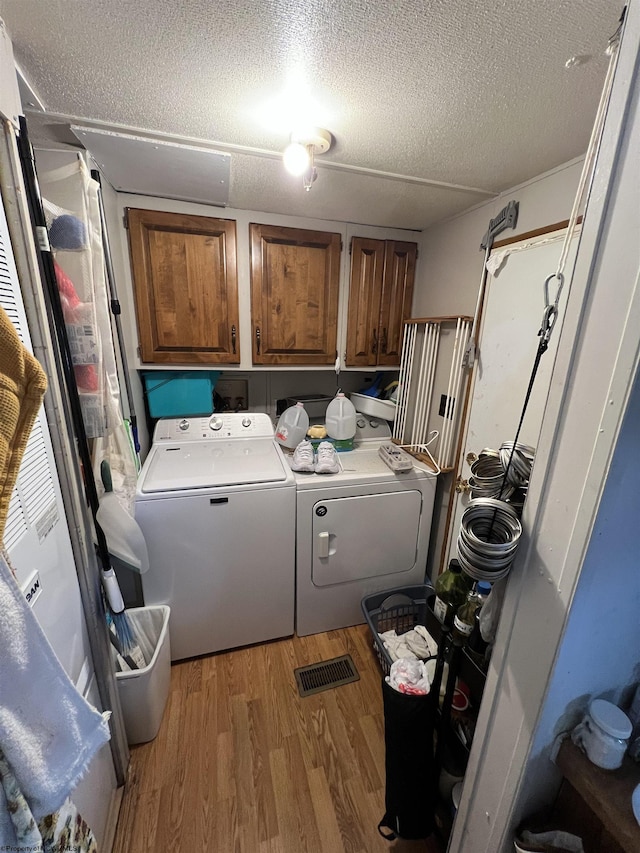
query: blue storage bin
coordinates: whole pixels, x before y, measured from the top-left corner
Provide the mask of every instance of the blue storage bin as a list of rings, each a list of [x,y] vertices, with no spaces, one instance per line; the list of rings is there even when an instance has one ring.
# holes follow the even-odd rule
[[[143,371],[142,376],[150,414],[153,418],[210,415],[213,410],[213,392],[221,371]]]

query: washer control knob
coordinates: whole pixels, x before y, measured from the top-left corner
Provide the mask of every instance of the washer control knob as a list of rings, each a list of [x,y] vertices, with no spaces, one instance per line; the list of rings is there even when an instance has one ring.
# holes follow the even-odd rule
[[[370,427],[374,429],[379,427],[380,423],[379,421],[374,419],[370,419],[369,423]]]
[[[184,419],[180,421],[178,426],[181,431],[186,431],[188,430],[190,425],[188,420]]]
[[[250,418],[246,417],[242,419],[242,427],[248,428],[251,424],[252,422]]]
[[[366,426],[366,421],[363,417],[359,417],[356,422],[357,427],[361,429],[365,428]]]
[[[209,428],[214,431],[218,431],[222,428],[223,424],[223,419],[220,417],[215,417],[210,419],[209,424]]]

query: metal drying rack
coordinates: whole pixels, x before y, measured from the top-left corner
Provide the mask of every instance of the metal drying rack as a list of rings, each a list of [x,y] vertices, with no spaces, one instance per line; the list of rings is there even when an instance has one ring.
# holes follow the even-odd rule
[[[431,464],[427,450],[435,431],[439,434],[437,449],[433,454],[440,471],[451,471],[455,465],[458,448],[457,438],[462,420],[460,403],[467,395],[470,371],[464,366],[464,357],[472,334],[473,317],[461,316],[410,319],[405,323],[399,380],[397,407],[392,436],[394,442],[402,446],[423,462]],[[434,409],[434,401],[441,389],[447,388],[441,409]],[[436,430],[437,421],[438,415],[442,416],[441,428]],[[444,345],[452,340],[451,347]]]

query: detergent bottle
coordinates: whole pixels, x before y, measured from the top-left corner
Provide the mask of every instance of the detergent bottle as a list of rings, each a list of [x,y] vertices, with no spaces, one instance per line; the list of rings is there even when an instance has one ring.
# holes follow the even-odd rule
[[[344,451],[353,449],[353,440],[356,430],[356,410],[350,400],[342,393],[338,392],[336,396],[329,404],[326,411],[325,424],[329,437],[334,440],[334,446],[337,451]]]
[[[290,406],[284,411],[280,417],[276,428],[275,437],[278,442],[285,447],[293,449],[302,441],[304,440],[309,426],[309,418],[302,402],[297,402],[295,406]]]

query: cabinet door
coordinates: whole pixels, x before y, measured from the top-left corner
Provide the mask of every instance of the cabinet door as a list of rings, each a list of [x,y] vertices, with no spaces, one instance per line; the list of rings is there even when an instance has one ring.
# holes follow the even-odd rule
[[[380,340],[377,364],[395,366],[400,364],[403,328],[404,321],[411,316],[412,301],[417,253],[417,244],[397,241],[386,241],[384,270],[379,327],[379,336]]]
[[[346,365],[351,366],[376,366],[380,346],[379,335],[379,325],[384,265],[385,243],[379,240],[354,237],[351,244],[351,267],[346,348]]]
[[[236,258],[236,228],[235,221],[146,210],[128,209],[128,218],[131,254],[142,362],[151,363],[195,364],[216,363],[240,363]]]
[[[257,364],[332,364],[336,357],[337,318],[341,243],[340,234],[255,224],[250,224],[253,343],[253,362]]]

